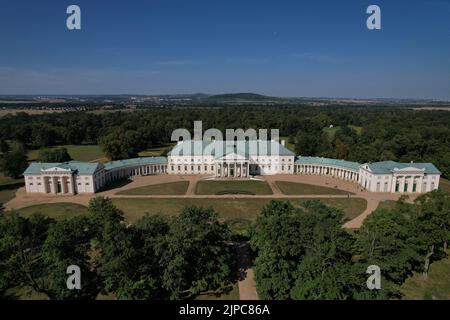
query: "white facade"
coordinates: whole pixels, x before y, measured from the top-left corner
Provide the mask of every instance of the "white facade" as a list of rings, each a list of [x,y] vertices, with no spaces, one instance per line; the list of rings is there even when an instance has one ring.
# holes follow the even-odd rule
[[[94,193],[115,182],[134,176],[158,174],[194,175],[198,174],[208,175],[220,178],[246,178],[256,175],[290,174],[327,176],[352,182],[371,192],[404,193],[424,193],[439,189],[440,171],[432,163],[401,163],[390,161],[361,164],[349,161],[315,157],[296,156],[276,141],[257,141],[253,142],[195,141],[180,142],[166,157],[152,157],[121,160],[103,164],[72,161],[64,163],[32,163],[24,173],[26,190],[30,193],[65,194]]]
[[[408,167],[402,168],[394,168],[391,173],[377,173],[372,170],[369,165],[365,164],[360,167],[360,178],[358,182],[363,188],[369,191],[374,192],[408,193],[425,193],[438,189],[440,177],[440,173],[427,173],[425,169],[414,167],[414,164]]]
[[[292,174],[294,169],[295,154],[288,150],[282,145],[275,141],[239,141],[235,142],[221,141],[187,141],[179,143],[168,155],[168,174],[175,174],[189,175],[198,174],[206,174],[213,175],[220,178],[244,178],[255,175]]]

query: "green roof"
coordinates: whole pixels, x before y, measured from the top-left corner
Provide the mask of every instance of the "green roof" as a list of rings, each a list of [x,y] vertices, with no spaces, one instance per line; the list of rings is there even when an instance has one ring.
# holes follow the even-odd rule
[[[302,156],[298,156],[295,161],[295,164],[328,165],[338,167],[351,170],[356,172],[360,170],[359,169],[360,164],[356,162],[352,162],[344,160],[333,159],[329,158],[315,157]]]
[[[32,175],[35,174],[41,174],[41,170],[46,170],[52,168],[60,168],[66,170],[70,170],[77,173],[81,175],[89,175],[94,173],[99,169],[103,168],[103,165],[99,163],[93,163],[74,161],[58,163],[50,163],[32,162],[25,171],[24,174]]]
[[[416,168],[420,170],[424,170],[425,173],[430,174],[442,174],[432,163],[413,163],[415,162],[407,163],[403,163],[392,161],[383,161],[381,162],[368,163],[367,165],[371,171],[375,174],[384,174],[391,173],[397,169],[403,169],[413,167],[411,168]]]
[[[251,156],[264,156],[269,155],[292,156],[296,155],[276,141],[270,140],[230,141],[202,141],[190,140],[188,141],[184,141],[178,144],[169,152],[169,156],[176,156],[181,155],[192,156],[211,155],[217,158],[233,152],[246,157]]]
[[[109,162],[104,164],[106,170],[110,170],[125,167],[144,165],[161,164],[167,164],[167,158],[165,157],[143,157],[139,158],[134,158],[130,159],[120,160]]]

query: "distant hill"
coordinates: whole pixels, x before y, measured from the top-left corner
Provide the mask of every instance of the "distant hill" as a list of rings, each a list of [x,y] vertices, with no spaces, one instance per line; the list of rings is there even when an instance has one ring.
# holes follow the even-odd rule
[[[240,103],[245,102],[249,103],[254,102],[278,102],[282,99],[276,97],[272,97],[259,94],[251,93],[231,93],[229,94],[225,94],[215,95],[209,96],[205,98],[206,102],[225,103]]]

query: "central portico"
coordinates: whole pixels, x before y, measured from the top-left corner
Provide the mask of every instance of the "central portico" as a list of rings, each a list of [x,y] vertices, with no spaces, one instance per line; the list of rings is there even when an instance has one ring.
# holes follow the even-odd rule
[[[245,178],[249,176],[249,159],[245,155],[239,154],[235,152],[232,152],[225,155],[215,159],[215,163],[216,169],[215,176],[222,178]]]
[[[273,140],[251,140],[229,141],[194,141],[191,140],[179,142],[168,155],[168,174],[199,174],[212,175],[219,178],[248,178],[253,175],[289,174],[293,172],[295,158],[295,154],[284,147],[284,142],[280,142]]]

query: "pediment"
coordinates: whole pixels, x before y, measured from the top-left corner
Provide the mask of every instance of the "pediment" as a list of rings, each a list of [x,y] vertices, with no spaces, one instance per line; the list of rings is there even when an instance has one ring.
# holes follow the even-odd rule
[[[240,154],[234,152],[230,152],[232,153],[229,153],[217,158],[219,160],[246,160],[246,157]]]

